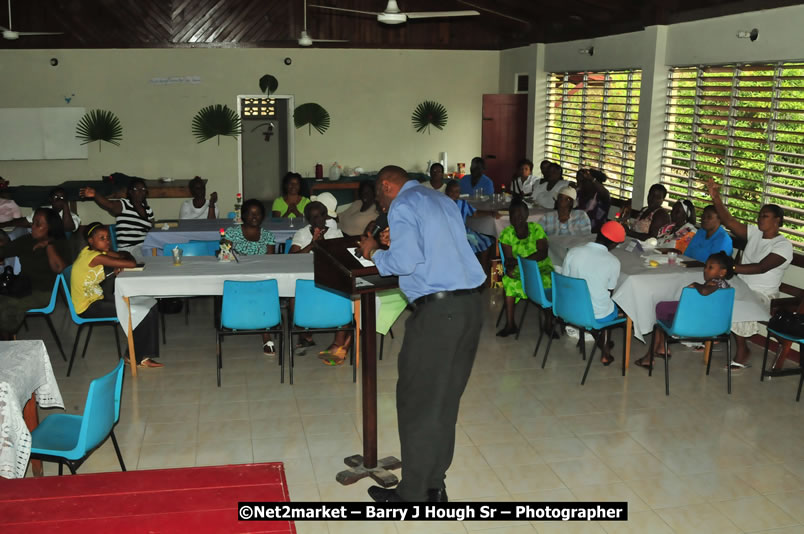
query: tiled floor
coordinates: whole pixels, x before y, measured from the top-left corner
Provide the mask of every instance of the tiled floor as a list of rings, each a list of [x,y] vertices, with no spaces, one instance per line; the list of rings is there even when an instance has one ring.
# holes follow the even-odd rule
[[[617,363],[607,368],[594,362],[586,386],[578,385],[584,368],[579,354],[567,337],[554,344],[546,370],[531,355],[535,342],[535,313],[531,310],[521,339],[494,337],[494,322],[499,305],[490,295],[486,322],[474,370],[461,407],[454,463],[447,476],[450,499],[523,501],[626,500],[631,504],[629,523],[327,523],[297,523],[300,533],[459,533],[488,529],[496,534],[573,532],[642,533],[772,532],[776,534],[804,534],[804,473],[802,405],[794,402],[797,376],[759,383],[760,350],[755,348],[754,367],[734,376],[733,395],[727,395],[722,353],[717,353],[711,376],[705,377],[701,354],[674,345],[671,363],[671,396],[665,397],[662,367],[652,376],[633,366],[626,378],[620,376],[620,336],[615,335]],[[196,326],[185,327],[182,315],[168,316],[168,344],[163,347],[164,369],[143,369],[137,379],[125,378],[121,420],[116,431],[128,467],[141,469],[281,460],[285,465],[293,501],[367,500],[368,479],[346,488],[334,482],[344,457],[361,451],[360,386],[352,383],[350,367],[328,368],[313,355],[298,358],[295,385],[280,384],[277,362],[262,355],[258,338],[226,338],[222,388],[216,388],[211,299],[194,304],[191,319]],[[86,360],[78,362],[70,379],[64,377],[67,371],[41,319],[32,319],[20,338],[45,337],[68,412],[80,414],[90,379],[105,372],[114,365],[111,330],[95,331]],[[394,395],[397,353],[405,329],[401,320],[395,328],[396,340],[387,339],[385,358],[379,365],[379,455],[399,454]],[[110,442],[94,453],[79,472],[119,470]],[[65,343],[70,346],[75,329],[58,314],[55,320]],[[632,360],[644,353],[644,346],[635,341]],[[316,336],[321,346],[330,336]]]

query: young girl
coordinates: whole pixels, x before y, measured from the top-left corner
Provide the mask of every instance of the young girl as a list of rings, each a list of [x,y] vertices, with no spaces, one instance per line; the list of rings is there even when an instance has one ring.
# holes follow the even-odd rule
[[[100,223],[96,222],[87,226],[86,237],[88,246],[83,248],[73,264],[71,276],[71,294],[76,313],[85,318],[112,317],[116,316],[114,300],[114,276],[124,268],[136,267],[136,261],[130,253],[110,251],[111,241],[108,228]],[[159,356],[158,325],[158,308],[154,305],[133,332],[135,349],[138,364],[145,367],[164,367],[154,360]]]
[[[671,211],[671,223],[663,227],[659,232],[657,236],[657,248],[667,248],[683,254],[696,233],[696,216],[694,207],[690,200],[684,199],[676,202]]]
[[[707,296],[719,289],[731,287],[727,281],[734,275],[734,260],[722,251],[711,255],[707,260],[704,269],[704,283],[695,282],[686,287],[695,288],[702,296]],[[674,318],[679,305],[679,301],[664,301],[658,303],[656,307],[656,318],[667,324],[672,324]],[[663,351],[665,333],[656,328],[653,340],[653,355],[662,358],[666,357]],[[651,364],[650,352],[636,362],[639,366],[650,369]],[[668,352],[667,357],[672,357]]]

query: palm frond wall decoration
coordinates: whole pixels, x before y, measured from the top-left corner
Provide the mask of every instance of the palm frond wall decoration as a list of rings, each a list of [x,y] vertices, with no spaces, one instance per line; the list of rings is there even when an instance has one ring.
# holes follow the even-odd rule
[[[308,126],[308,135],[311,135],[312,128],[315,128],[320,134],[324,134],[330,125],[330,115],[323,107],[316,103],[306,103],[296,107],[294,114],[294,122],[296,129],[301,128],[306,125]]]
[[[192,131],[199,144],[214,137],[218,137],[218,145],[220,145],[220,136],[230,136],[235,138],[241,134],[241,120],[237,113],[227,106],[218,104],[205,107],[198,112],[193,119],[192,124]]]
[[[441,131],[446,126],[448,117],[446,108],[437,102],[433,101],[424,101],[417,106],[414,111],[412,117],[412,123],[417,132],[422,132],[426,129],[428,134],[430,134],[430,126],[434,126]]]
[[[119,120],[114,113],[104,110],[91,110],[80,119],[76,129],[76,137],[84,142],[80,144],[87,144],[91,142],[99,141],[98,147],[100,152],[103,141],[119,146],[122,139],[122,127]]]

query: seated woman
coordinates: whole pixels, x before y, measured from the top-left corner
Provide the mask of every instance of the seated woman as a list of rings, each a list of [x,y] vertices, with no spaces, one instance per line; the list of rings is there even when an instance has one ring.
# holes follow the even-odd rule
[[[223,237],[232,244],[232,250],[239,255],[252,255],[273,254],[275,250],[275,237],[273,233],[261,226],[265,216],[265,207],[258,199],[250,199],[243,203],[241,210],[242,225],[233,225],[226,229]],[[275,347],[270,334],[263,334],[263,354],[275,355]]]
[[[527,297],[522,287],[518,265],[516,260],[517,256],[528,259],[532,259],[538,262],[545,290],[551,288],[551,278],[550,274],[553,270],[553,266],[548,254],[548,246],[547,237],[542,227],[536,223],[527,221],[529,213],[528,207],[523,201],[516,199],[509,206],[510,225],[503,230],[499,237],[499,241],[502,245],[504,270],[503,283],[505,294],[506,320],[506,326],[496,334],[500,337],[505,337],[518,331],[514,315],[515,304],[521,299]]]
[[[683,254],[695,234],[697,229],[695,225],[696,219],[695,209],[691,201],[684,199],[676,202],[671,211],[671,223],[662,228],[657,235],[657,248],[669,249],[679,253]]]
[[[527,202],[532,198],[533,187],[540,180],[532,174],[533,164],[531,160],[524,158],[518,162],[518,173],[511,182],[511,193],[523,199]]]
[[[201,177],[195,176],[188,184],[189,190],[193,198],[184,201],[180,209],[179,219],[216,219],[219,215],[219,211],[216,205],[217,201],[217,192],[213,192],[207,201],[206,196],[206,187],[205,183]]]
[[[322,202],[312,201],[305,208],[305,217],[309,224],[296,232],[293,238],[290,253],[312,253],[313,246],[318,240],[341,238],[343,234],[334,219],[329,218],[327,208]],[[325,364],[334,366],[343,364],[347,355],[351,342],[351,336],[344,332],[336,332],[334,341],[327,349],[320,352],[318,356],[323,359]],[[301,334],[296,349],[303,349],[315,345],[311,334]]]
[[[62,220],[63,225],[65,232],[72,232],[78,229],[80,225],[80,218],[77,214],[72,213],[66,200],[66,194],[64,188],[58,187],[49,192],[48,198],[49,204],[41,207],[54,209]],[[34,213],[26,217],[21,217],[12,221],[14,226],[18,227],[27,228],[31,227]]]
[[[591,222],[591,231],[596,234],[608,219],[611,202],[610,194],[603,184],[607,181],[607,177],[602,171],[595,169],[579,169],[576,175],[578,187],[577,206],[586,212]]]
[[[647,206],[641,210],[635,219],[630,225],[630,229],[627,229],[627,235],[642,240],[657,236],[660,230],[671,222],[667,211],[661,207],[667,195],[667,189],[661,184],[655,184],[650,187],[648,195]]]
[[[713,254],[723,251],[730,257],[733,251],[732,238],[721,225],[721,221],[717,214],[717,211],[713,205],[708,205],[703,210],[701,222],[701,229],[695,233],[683,254],[689,257],[704,262]]]
[[[561,166],[555,163],[551,163],[547,166],[543,179],[534,184],[532,195],[532,203],[537,207],[548,209],[555,209],[555,203],[559,191],[569,186],[569,182],[563,179],[563,170]]]
[[[280,218],[289,218],[302,217],[305,207],[311,200],[302,194],[303,184],[300,174],[293,172],[288,172],[282,180],[282,195],[274,200],[272,207],[272,217]]]
[[[431,165],[429,170],[430,180],[423,182],[424,186],[444,193],[447,185],[444,181],[444,169],[441,163],[437,162]]]
[[[733,277],[734,271],[734,261],[730,256],[721,251],[710,256],[706,261],[703,275],[704,283],[695,282],[686,287],[695,288],[702,296],[707,296],[719,289],[731,287],[727,281]],[[656,319],[668,325],[672,324],[678,309],[679,301],[661,301],[656,306]],[[654,330],[652,354],[658,358],[672,357],[669,353],[665,356],[664,347],[665,333],[660,329]],[[650,368],[652,364],[650,351],[634,363],[645,368]]]
[[[338,219],[338,224],[344,235],[351,236],[357,236],[361,235],[368,224],[372,221],[376,219],[379,214],[377,207],[375,196],[375,185],[373,181],[362,181],[359,187],[359,199],[351,204],[346,210],[339,214]]]
[[[242,225],[233,225],[225,230],[224,238],[231,243],[236,254],[245,255],[273,254],[275,250],[275,237],[273,233],[261,226],[265,217],[265,207],[258,199],[250,199],[243,203],[241,210]]]
[[[784,223],[784,211],[776,204],[767,204],[761,207],[756,226],[744,224],[731,215],[720,198],[718,185],[710,178],[707,185],[708,191],[719,216],[725,227],[737,237],[747,241],[741,263],[733,269],[769,310],[771,299],[777,295],[783,277],[793,258],[793,247],[790,241],[780,234],[780,229]],[[754,321],[732,323],[732,329],[737,341],[737,352],[731,367],[738,369],[749,367],[750,352],[747,345],[747,339],[760,331],[759,323]]]
[[[129,252],[137,262],[144,262],[141,247],[147,234],[153,228],[154,213],[147,201],[148,191],[145,181],[139,178],[134,178],[129,182],[126,199],[109,199],[99,194],[91,187],[85,187],[79,191],[80,197],[94,199],[97,204],[116,218],[116,227],[117,245],[118,251]]]
[[[109,229],[98,221],[87,226],[85,237],[88,245],[82,249],[73,264],[71,276],[71,296],[76,313],[85,318],[116,317],[116,312],[114,297],[114,278],[122,269],[136,267],[136,261],[130,253],[112,251]],[[133,330],[133,338],[137,362],[139,366],[156,368],[165,366],[154,360],[159,357],[159,315],[155,303],[145,317]]]
[[[490,269],[490,255],[495,239],[491,236],[479,233],[467,227],[466,228],[467,239],[472,249],[488,276]],[[473,216],[476,211],[466,200],[460,199],[460,185],[457,180],[453,180],[448,183],[445,191],[446,195],[456,202],[459,208],[464,221],[465,227],[467,218]]]
[[[471,159],[470,168],[470,174],[463,177],[460,181],[460,193],[470,195],[480,194],[483,195],[492,195],[494,192],[494,183],[488,176],[484,174],[485,168],[485,160],[481,157],[475,157]]]
[[[22,213],[20,207],[10,197],[7,190],[9,186],[9,181],[0,177],[0,223],[5,223],[22,218]]]
[[[0,259],[8,257],[18,257],[21,267],[17,282],[9,295],[0,295],[0,339],[12,339],[24,321],[27,310],[46,306],[49,302],[57,275],[67,267],[65,260],[69,255],[69,249],[65,236],[61,219],[54,209],[46,208],[38,208],[34,213],[31,233],[22,236],[10,242],[0,243]]]
[[[591,233],[591,224],[587,213],[581,209],[572,209],[576,198],[576,190],[571,187],[566,187],[557,193],[556,210],[547,213],[540,222],[547,236],[560,235],[587,235]]]

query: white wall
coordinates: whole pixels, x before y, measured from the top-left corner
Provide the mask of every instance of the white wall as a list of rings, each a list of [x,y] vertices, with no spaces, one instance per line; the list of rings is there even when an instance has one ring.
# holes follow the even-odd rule
[[[310,177],[318,160],[328,167],[336,160],[342,165],[374,170],[391,163],[421,172],[429,159],[436,159],[442,151],[449,152],[449,162],[468,161],[480,151],[482,94],[498,92],[499,51],[313,49],[170,49],[136,50],[0,50],[0,101],[3,107],[38,107],[71,106],[112,110],[120,118],[124,132],[120,148],[105,144],[101,152],[91,145],[88,160],[0,162],[0,174],[16,185],[50,185],[73,179],[95,179],[115,171],[151,178],[162,177],[189,178],[197,174],[210,180],[207,191],[218,190],[222,211],[228,211],[237,190],[237,142],[231,138],[197,144],[191,133],[191,119],[203,106],[220,103],[235,108],[236,94],[259,94],[258,78],[271,73],[279,80],[278,94],[294,94],[297,105],[315,101],[330,111],[332,127],[323,135],[296,129],[296,170]],[[412,129],[410,119],[414,107],[425,99],[437,100],[447,108],[449,119],[446,130],[421,134]],[[149,82],[153,77],[200,76],[201,84],[154,85]],[[179,200],[153,200],[157,217],[174,217],[178,214]],[[94,205],[81,202],[79,212],[85,220],[111,220]],[[292,57],[292,66],[283,65],[283,58]],[[51,57],[60,59],[57,67],[50,66]],[[69,105],[63,98],[74,94]]]

